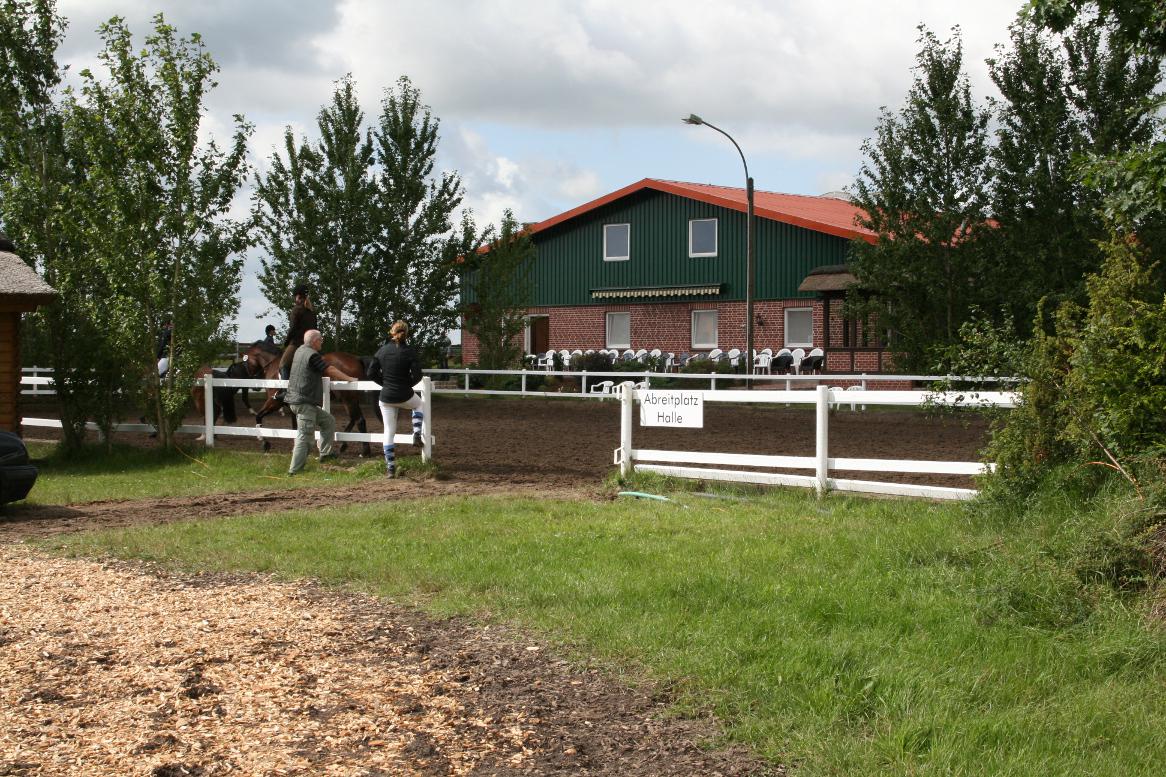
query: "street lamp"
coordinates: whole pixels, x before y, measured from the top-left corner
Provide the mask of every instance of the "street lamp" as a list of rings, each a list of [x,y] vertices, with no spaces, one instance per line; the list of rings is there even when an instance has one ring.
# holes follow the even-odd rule
[[[746,227],[746,295],[745,328],[747,372],[751,373],[753,364],[753,306],[755,269],[754,268],[753,226],[754,214],[754,189],[753,180],[749,174],[747,163],[739,145],[728,133],[694,114],[682,120],[686,124],[707,126],[728,138],[737,150],[743,163],[746,179],[747,210]],[[747,382],[748,388],[752,388],[752,381]]]

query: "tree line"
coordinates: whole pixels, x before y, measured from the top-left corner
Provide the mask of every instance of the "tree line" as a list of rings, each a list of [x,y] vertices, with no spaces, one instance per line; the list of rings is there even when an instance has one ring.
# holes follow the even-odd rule
[[[297,138],[288,126],[280,149],[273,149],[265,171],[253,170],[246,153],[253,126],[237,114],[226,143],[199,134],[218,67],[199,34],[183,36],[158,13],[141,46],[120,16],[101,25],[99,67],[83,69],[70,81],[56,55],[67,25],[53,0],[0,0],[0,222],[24,256],[60,294],[58,301],[30,316],[29,344],[55,371],[65,450],[78,449],[91,419],[107,434],[133,401],[154,419],[162,444],[169,447],[187,404],[197,366],[211,362],[233,341],[245,251],[256,246],[263,251],[259,281],[265,297],[276,309],[288,309],[295,285],[308,283],[325,333],[334,349],[371,354],[396,318],[408,319],[418,347],[435,346],[457,322],[460,272],[495,231],[477,229],[469,212],[453,223],[465,191],[456,172],[435,172],[440,123],[406,76],[384,91],[376,123],[367,127],[351,75],[338,80],[331,101],[318,112],[315,138]],[[165,352],[172,368],[162,377],[156,370],[158,335],[167,321],[173,325]],[[250,208],[239,202],[247,182],[254,183]],[[508,213],[501,234],[515,235],[513,217]]]

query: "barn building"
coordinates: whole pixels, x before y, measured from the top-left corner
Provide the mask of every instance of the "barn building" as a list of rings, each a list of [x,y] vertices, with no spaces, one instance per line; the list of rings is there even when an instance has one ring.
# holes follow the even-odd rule
[[[548,349],[655,348],[679,354],[745,348],[746,198],[745,189],[651,179],[645,179],[527,228],[538,250],[533,273],[533,303],[529,310],[524,346],[527,354],[545,353]],[[860,210],[843,196],[803,196],[756,191],[755,198],[754,348],[821,347],[826,351],[827,372],[882,372],[888,355],[875,333],[845,315],[843,301],[854,278],[845,267],[853,240],[874,241],[875,235],[855,222]],[[463,363],[476,363],[479,347],[473,335],[463,331]],[[463,301],[474,304],[473,288],[463,279]]]
[[[19,400],[21,387],[20,323],[21,313],[30,312],[56,298],[56,293],[33,269],[14,253],[15,247],[4,234],[0,232],[0,430],[20,434]]]

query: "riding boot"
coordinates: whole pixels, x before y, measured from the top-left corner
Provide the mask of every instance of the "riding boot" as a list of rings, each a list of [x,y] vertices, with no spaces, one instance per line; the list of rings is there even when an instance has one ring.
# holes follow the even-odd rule
[[[280,368],[280,375],[281,379],[287,381],[290,377],[290,364]],[[274,398],[278,401],[283,402],[286,396],[287,390],[286,388],[281,388],[275,393]]]
[[[385,474],[389,478],[393,478],[396,474],[394,445],[385,445],[383,447],[384,457],[387,469]]]
[[[416,447],[423,447],[422,431],[423,417],[423,412],[419,410],[412,410],[412,424],[413,434],[412,445]]]

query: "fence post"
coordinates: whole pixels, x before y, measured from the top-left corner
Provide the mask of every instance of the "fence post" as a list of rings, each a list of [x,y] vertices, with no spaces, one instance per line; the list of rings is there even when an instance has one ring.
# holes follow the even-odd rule
[[[422,410],[423,414],[422,427],[422,437],[423,441],[422,454],[422,462],[428,462],[432,460],[432,448],[433,444],[432,433],[432,407],[433,383],[429,376],[424,376],[422,380]]]
[[[816,410],[816,492],[819,497],[823,496],[827,490],[828,468],[828,423],[829,387],[822,385],[817,385]]]
[[[527,391],[527,371],[524,366],[522,371],[521,380],[521,392],[524,396]]]
[[[581,379],[581,394],[585,395],[588,393],[587,382],[587,371],[583,369]]]
[[[469,393],[470,389],[470,376],[469,369],[465,367],[465,371],[464,378],[465,378],[464,385],[464,390]]]
[[[330,391],[331,391],[330,386],[331,379],[327,377],[323,377],[323,390],[322,409],[326,412],[331,412]]]
[[[214,448],[214,397],[213,393],[214,389],[214,378],[213,373],[208,373],[204,378],[205,405],[204,426],[204,441],[205,447]]]
[[[632,455],[632,425],[634,404],[632,383],[626,381],[621,384],[621,442],[620,475],[625,478],[631,475],[633,470]]]

